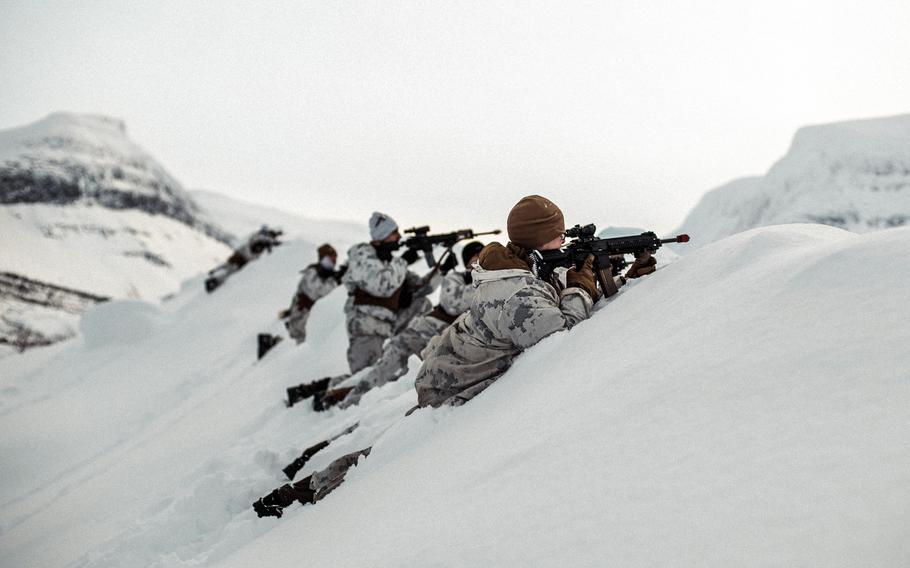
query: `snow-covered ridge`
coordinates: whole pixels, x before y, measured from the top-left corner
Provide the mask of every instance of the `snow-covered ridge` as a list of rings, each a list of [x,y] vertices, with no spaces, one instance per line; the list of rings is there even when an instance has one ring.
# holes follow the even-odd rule
[[[707,193],[687,217],[679,231],[692,234],[692,248],[750,228],[785,223],[813,222],[835,226],[856,232],[863,232],[910,224],[910,115],[895,116],[804,127],[797,131],[787,154],[770,168],[765,176],[738,179]]]
[[[168,216],[223,241],[227,240],[227,235],[205,217],[178,181],[144,150],[127,137],[125,124],[120,120],[103,116],[56,113],[27,126],[0,131],[0,204],[19,204],[34,203],[55,204],[90,203],[113,209],[137,209],[151,214]]]
[[[527,350],[495,384],[465,406],[402,414],[414,404],[415,358],[408,375],[367,395],[360,406],[316,415],[307,405],[283,407],[284,387],[345,369],[344,290],[338,289],[315,305],[306,344],[281,343],[262,360],[255,361],[256,332],[282,333],[275,313],[294,291],[300,260],[312,254],[314,243],[289,243],[245,268],[213,295],[203,293],[200,279],[191,280],[173,300],[157,307],[135,302],[112,302],[92,308],[77,341],[0,360],[0,503],[0,557],[11,566],[145,567],[150,566],[435,566],[908,566],[910,557],[905,528],[910,522],[910,350],[905,283],[910,276],[910,227],[859,235],[820,225],[791,225],[751,230],[688,255],[629,285],[586,321]],[[298,479],[344,453],[373,444],[373,451],[335,492],[314,506],[290,507],[282,519],[258,519],[249,507],[253,500],[286,481],[280,469],[307,447],[356,423],[362,426],[318,453]],[[886,267],[863,281],[843,277],[844,266]]]
[[[238,237],[244,237],[258,230],[263,223],[283,229],[285,239],[301,239],[315,243],[331,242],[342,253],[351,245],[360,241],[368,235],[368,231],[364,223],[358,223],[336,220],[314,219],[274,208],[231,198],[215,192],[200,190],[191,190],[190,194],[199,207],[208,214],[209,218],[217,220],[219,226],[229,233]]]

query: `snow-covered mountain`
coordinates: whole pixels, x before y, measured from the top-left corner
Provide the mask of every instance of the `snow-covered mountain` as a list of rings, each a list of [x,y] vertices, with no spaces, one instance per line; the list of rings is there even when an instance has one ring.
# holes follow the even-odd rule
[[[366,395],[359,406],[318,414],[305,404],[287,410],[282,402],[285,387],[345,370],[346,339],[341,288],[315,304],[305,345],[282,341],[261,361],[255,359],[255,335],[283,330],[274,313],[288,301],[297,281],[298,259],[311,256],[314,243],[291,242],[242,270],[212,296],[203,293],[200,277],[189,281],[174,299],[158,306],[132,300],[103,303],[88,311],[78,339],[0,361],[0,557],[5,565],[54,567],[307,566],[367,567],[556,566],[908,566],[910,559],[905,527],[910,525],[910,326],[905,283],[910,276],[910,227],[860,235],[821,225],[789,225],[751,230],[700,249],[625,287],[588,320],[531,348],[491,387],[463,407],[403,413],[414,404],[415,357],[406,376]],[[256,517],[249,504],[285,481],[281,469],[304,449],[358,422],[361,426],[315,456],[299,478],[344,453],[372,445],[372,452],[334,493],[315,505],[290,507],[282,519]],[[871,280],[843,278],[844,266],[888,266]]]
[[[120,120],[103,116],[66,113],[55,113],[35,123],[22,127],[0,131],[0,204],[91,204],[113,209],[139,210],[150,214],[170,217],[221,240],[226,240],[227,235],[201,215],[198,207],[178,182],[150,155],[127,137],[125,124]]]
[[[864,232],[910,224],[910,114],[889,117],[804,127],[796,133],[788,153],[763,176],[738,179],[707,193],[687,217],[678,231],[692,234],[690,250],[732,234],[756,227],[778,224],[807,222],[827,224],[856,232]]]
[[[228,233],[218,227],[171,175],[146,152],[127,137],[123,122],[102,116],[59,113],[24,127],[0,131],[0,262],[0,271],[7,275],[0,293],[0,343],[22,347],[44,345],[74,335],[80,311],[94,302],[108,298],[131,298],[155,300],[178,289],[181,281],[219,263],[230,253]]]

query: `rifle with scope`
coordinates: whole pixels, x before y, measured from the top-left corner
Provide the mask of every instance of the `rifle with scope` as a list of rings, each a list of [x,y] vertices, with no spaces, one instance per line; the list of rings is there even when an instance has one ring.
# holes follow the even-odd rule
[[[577,225],[565,231],[566,238],[574,239],[560,249],[549,251],[538,251],[543,265],[551,270],[557,267],[575,268],[581,266],[590,255],[594,257],[593,271],[605,297],[609,297],[618,292],[618,287],[614,278],[629,265],[624,255],[631,254],[637,256],[646,252],[653,253],[665,243],[685,243],[689,241],[689,236],[685,234],[673,238],[661,239],[653,232],[649,231],[636,235],[607,238],[596,238],[596,227],[593,223],[583,226]]]
[[[497,230],[482,232],[475,232],[471,229],[462,229],[447,233],[430,234],[430,226],[421,226],[407,229],[402,232],[412,235],[396,243],[384,243],[380,245],[381,249],[392,251],[405,248],[422,252],[429,267],[436,267],[436,261],[433,248],[437,244],[449,249],[459,241],[476,238],[477,236],[501,234],[501,230]]]

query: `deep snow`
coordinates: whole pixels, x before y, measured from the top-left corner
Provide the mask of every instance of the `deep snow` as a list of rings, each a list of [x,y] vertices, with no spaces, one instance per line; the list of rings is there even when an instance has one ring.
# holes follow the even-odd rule
[[[196,278],[162,308],[121,302],[97,307],[84,321],[84,336],[64,345],[1,360],[0,558],[9,566],[447,566],[856,565],[901,566],[910,563],[905,527],[910,523],[910,360],[906,282],[910,274],[910,228],[859,235],[814,224],[755,229],[702,248],[632,284],[572,331],[551,336],[521,356],[511,370],[479,397],[457,409],[422,410],[402,419],[416,398],[412,386],[416,360],[407,376],[367,396],[360,406],[319,416],[305,405],[284,409],[281,400],[285,386],[344,370],[343,291],[336,291],[314,308],[308,343],[298,348],[286,341],[255,363],[255,333],[281,330],[274,314],[292,294],[300,259],[311,255],[313,243],[290,243],[244,269],[210,297]],[[283,482],[280,469],[304,448],[359,421],[362,426],[318,455],[300,476],[342,454],[374,443],[373,451],[337,491],[315,506],[291,507],[283,519],[258,519],[249,507],[252,500]],[[110,329],[124,323],[129,331],[114,341]]]

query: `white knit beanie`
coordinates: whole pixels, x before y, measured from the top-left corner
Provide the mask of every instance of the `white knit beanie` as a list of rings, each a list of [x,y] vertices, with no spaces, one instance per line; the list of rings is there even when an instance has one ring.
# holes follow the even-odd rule
[[[379,212],[374,212],[370,218],[369,225],[371,240],[376,241],[381,241],[393,233],[398,227],[397,223],[389,216]]]

